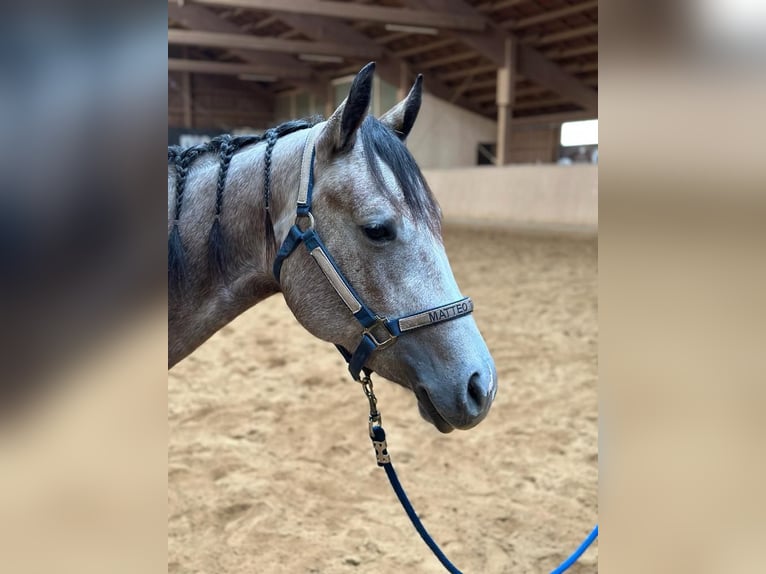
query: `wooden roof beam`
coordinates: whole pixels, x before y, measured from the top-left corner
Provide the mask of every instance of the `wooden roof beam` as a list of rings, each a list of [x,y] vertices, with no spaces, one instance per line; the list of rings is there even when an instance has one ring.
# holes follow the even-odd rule
[[[465,77],[472,75],[476,76],[491,72],[496,72],[497,66],[493,64],[489,65],[476,66],[445,73],[440,75],[440,78],[445,81],[460,80]]]
[[[467,17],[446,11],[418,10],[330,0],[193,0],[194,4],[222,7],[237,7],[265,11],[319,16],[344,20],[356,20],[457,30],[480,32],[485,29],[486,23],[481,16]],[[180,3],[179,0],[169,0],[169,3]]]
[[[530,44],[536,46],[543,46],[588,35],[598,34],[598,24],[591,24],[576,28],[553,33],[543,34],[532,34],[525,36],[520,39],[521,43],[526,44]]]
[[[327,92],[322,82],[316,81],[312,68],[292,55],[279,53],[272,53],[267,56],[263,53],[248,50],[232,49],[228,51],[251,65],[271,65],[290,70],[290,74],[305,73],[310,79],[296,79],[292,82],[320,98]],[[243,31],[236,25],[223,19],[214,12],[199,5],[187,4],[182,7],[174,4],[168,4],[168,16],[187,27],[200,30],[225,33],[240,33]]]
[[[297,54],[313,54],[330,55],[364,59],[373,59],[379,57],[382,51],[378,46],[359,45],[331,42],[317,42],[261,37],[245,34],[236,34],[200,31],[196,30],[183,30],[169,29],[168,34],[168,43],[229,49],[231,48],[258,51]]]
[[[265,64],[261,65],[230,63],[208,60],[197,60],[168,58],[168,70],[173,71],[220,75],[249,75],[272,76],[284,79],[307,79],[309,74],[300,70]]]
[[[244,26],[243,29],[256,30],[262,29],[272,25],[277,21],[276,17],[272,16],[267,16],[256,23]]]
[[[577,74],[585,72],[592,72],[598,70],[598,61],[582,63],[574,63],[563,66],[566,70],[571,72]]]
[[[307,37],[320,41],[331,39],[335,41],[361,44],[366,42],[374,46],[379,46],[373,40],[346,24],[336,20],[315,16],[300,14],[284,14],[279,18],[282,22],[299,31]],[[401,88],[402,68],[409,69],[410,65],[404,60],[398,57],[391,51],[383,48],[383,55],[377,61],[376,71],[386,82]],[[453,94],[453,90],[443,83],[434,75],[429,75],[425,80],[423,86],[426,91],[442,99],[449,101]],[[459,98],[456,103],[474,112],[483,114],[482,110],[466,98]],[[420,71],[415,68],[410,75],[414,80],[414,73]]]
[[[595,112],[598,107],[598,93],[569,72],[549,60],[536,50],[528,46],[520,46],[518,52],[518,65],[528,79],[539,85],[543,86],[581,106],[586,110]]]
[[[550,97],[552,98],[539,99],[535,99],[519,102],[514,105],[514,110],[522,110],[543,108],[551,106],[568,104],[571,103],[559,97]]]
[[[497,83],[495,77],[494,79],[475,82],[472,82],[470,86],[464,91],[468,92],[478,92],[489,89],[495,90]],[[514,91],[516,98],[520,98],[531,95],[549,92],[548,88],[537,86],[528,86],[530,87],[519,88],[515,88]],[[520,84],[517,77],[516,85]]]
[[[512,105],[514,111],[531,109],[544,108],[549,106],[569,104],[569,102],[559,97],[552,97],[548,98],[527,100],[527,101],[516,102]],[[496,95],[494,92],[479,95],[471,99],[482,104],[496,101],[495,100]]]
[[[598,44],[592,44],[574,48],[554,48],[543,53],[548,58],[554,60],[560,60],[584,55],[597,54],[598,52]]]
[[[409,57],[423,53],[426,53],[433,50],[449,46],[457,42],[452,38],[445,38],[426,44],[420,44],[410,48],[394,52],[399,57],[404,58]]]
[[[559,125],[564,122],[591,119],[596,119],[596,113],[585,111],[569,111],[567,112],[557,112],[548,114],[514,117],[513,122],[515,126],[546,125]]]
[[[411,34],[403,32],[394,32],[379,36],[373,39],[373,41],[379,44],[387,44],[410,36]]]
[[[587,110],[597,111],[598,101],[597,92],[544,56],[530,45],[518,45],[516,59],[516,69],[519,74],[539,85],[543,86]],[[504,64],[504,47],[508,32],[489,26],[484,34],[468,34],[456,32],[455,36],[501,68]],[[462,0],[403,0],[407,5],[424,9],[436,9],[449,10],[462,17],[479,14],[475,8]]]
[[[497,84],[497,77],[481,81],[473,81],[468,89],[467,87],[467,91],[471,92],[484,90],[490,88],[495,88]],[[513,92],[518,96],[518,89]],[[467,77],[473,77],[472,75]]]
[[[476,8],[481,12],[485,12],[489,13],[501,10],[521,4],[529,1],[530,0],[502,0],[498,2],[489,1],[479,4]]]
[[[469,50],[465,52],[460,52],[446,56],[414,64],[416,68],[424,70],[435,68],[446,65],[473,59],[477,58],[479,56],[474,52]]]
[[[525,29],[557,19],[569,17],[598,7],[598,0],[590,0],[582,3],[554,10],[546,11],[536,15],[516,20],[510,20],[500,23],[501,27],[516,31]]]

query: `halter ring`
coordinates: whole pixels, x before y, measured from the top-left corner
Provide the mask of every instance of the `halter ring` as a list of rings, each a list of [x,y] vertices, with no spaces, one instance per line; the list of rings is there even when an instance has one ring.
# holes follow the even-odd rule
[[[295,223],[296,226],[300,227],[299,223],[302,218],[307,218],[309,222],[308,226],[305,230],[301,228],[301,231],[306,231],[310,229],[314,229],[315,225],[314,215],[309,211],[305,212],[307,213],[302,214],[300,213],[296,216]]]
[[[397,338],[388,328],[386,319],[376,315],[376,321],[369,327],[364,328],[362,332],[362,336],[369,336],[374,343],[377,349],[384,349],[392,345],[396,342]],[[388,336],[387,338],[380,342],[372,330],[378,327],[383,327]]]

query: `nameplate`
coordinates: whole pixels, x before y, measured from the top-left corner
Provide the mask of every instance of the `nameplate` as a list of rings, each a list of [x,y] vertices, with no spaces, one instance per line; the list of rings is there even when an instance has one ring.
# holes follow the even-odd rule
[[[399,319],[399,327],[401,331],[406,331],[454,319],[464,315],[470,314],[473,310],[473,304],[471,298],[466,298],[455,303],[453,303],[414,315]]]

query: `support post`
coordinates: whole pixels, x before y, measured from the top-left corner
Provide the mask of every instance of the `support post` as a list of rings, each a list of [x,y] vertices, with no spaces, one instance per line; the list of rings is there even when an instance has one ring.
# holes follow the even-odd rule
[[[514,99],[515,45],[513,37],[506,37],[504,49],[504,66],[497,70],[497,92],[496,96],[497,106],[497,135],[496,166],[502,166],[510,163],[510,157],[512,130],[512,118]]]

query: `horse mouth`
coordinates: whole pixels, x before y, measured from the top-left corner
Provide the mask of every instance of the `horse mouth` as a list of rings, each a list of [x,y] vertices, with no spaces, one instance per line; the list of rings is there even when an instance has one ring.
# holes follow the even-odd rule
[[[431,423],[441,432],[446,434],[451,432],[455,429],[438,411],[431,400],[426,390],[422,387],[414,390],[418,403],[418,408],[421,415],[426,421]]]

